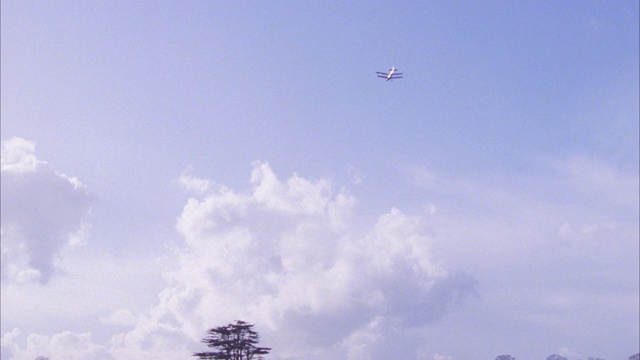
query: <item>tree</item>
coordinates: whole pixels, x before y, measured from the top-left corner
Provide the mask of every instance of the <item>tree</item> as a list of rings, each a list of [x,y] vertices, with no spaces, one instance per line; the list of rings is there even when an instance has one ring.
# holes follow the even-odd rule
[[[547,357],[546,360],[569,360],[565,357],[561,356],[557,354],[552,354]]]
[[[500,355],[495,358],[495,360],[516,360],[516,358],[511,356],[512,355]]]
[[[629,357],[629,360],[640,360],[640,353],[633,355]]]
[[[193,355],[201,359],[224,360],[251,360],[255,358],[256,360],[263,359],[262,355],[267,355],[272,348],[261,347],[257,347],[259,336],[257,332],[252,329],[254,325],[243,321],[237,320],[235,324],[231,324],[210,329],[202,342],[211,348],[216,349],[216,351],[194,353]]]

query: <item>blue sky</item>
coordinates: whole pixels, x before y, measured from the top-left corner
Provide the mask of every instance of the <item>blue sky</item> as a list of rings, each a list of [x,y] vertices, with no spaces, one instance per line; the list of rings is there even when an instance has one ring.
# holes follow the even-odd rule
[[[395,350],[403,358],[444,360],[494,357],[503,353],[534,360],[556,352],[571,359],[624,358],[638,352],[639,322],[639,20],[637,1],[491,2],[162,2],[46,3],[2,2],[1,116],[2,150],[2,358],[181,358],[201,349],[205,329],[241,318],[255,324],[275,359],[388,359]],[[406,77],[387,83],[374,73],[396,65]]]

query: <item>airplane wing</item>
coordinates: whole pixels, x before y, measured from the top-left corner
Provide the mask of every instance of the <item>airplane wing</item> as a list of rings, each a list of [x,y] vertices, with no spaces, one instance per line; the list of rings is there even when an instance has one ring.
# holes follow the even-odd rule
[[[377,77],[382,78],[384,78],[388,80],[395,79],[399,79],[403,77],[403,74],[398,72],[394,72],[393,73],[394,69],[389,69],[391,70],[387,73],[383,72],[376,72]]]

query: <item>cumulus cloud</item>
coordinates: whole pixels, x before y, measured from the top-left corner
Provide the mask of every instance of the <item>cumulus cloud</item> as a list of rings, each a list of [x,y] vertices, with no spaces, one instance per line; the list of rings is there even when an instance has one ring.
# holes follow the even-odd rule
[[[132,326],[136,324],[138,319],[129,310],[123,309],[118,309],[107,316],[100,318],[100,322],[106,325],[119,326],[124,327],[128,327]]]
[[[200,178],[194,175],[193,174],[193,167],[189,167],[184,171],[182,172],[178,180],[179,183],[185,190],[201,194],[205,193],[212,187],[212,183],[208,180]]]
[[[380,216],[372,228],[359,231],[352,226],[357,200],[344,191],[335,191],[331,182],[326,180],[311,181],[295,175],[282,182],[266,163],[254,163],[249,191],[238,192],[222,187],[211,190],[200,198],[190,198],[177,222],[177,228],[186,243],[179,253],[176,268],[166,276],[170,284],[160,295],[160,302],[133,330],[114,338],[114,346],[121,350],[117,358],[134,358],[150,352],[151,343],[166,349],[193,352],[205,345],[198,344],[207,328],[240,319],[256,323],[266,346],[274,347],[274,358],[321,358],[333,350],[333,358],[353,359],[380,358],[384,352],[377,352],[384,340],[437,321],[452,307],[474,292],[475,280],[466,274],[451,274],[432,259],[430,238],[425,235],[423,219],[394,209]],[[165,340],[182,338],[182,343],[168,346]]]
[[[91,359],[102,360],[113,359],[106,347],[97,344],[92,341],[90,333],[86,333],[78,334],[67,331],[49,336],[37,334],[32,334],[28,335],[24,348],[19,345],[16,340],[20,337],[20,329],[14,329],[2,336],[2,358],[7,358],[10,352],[12,360],[31,360],[41,358],[78,360]]]
[[[85,187],[77,179],[55,171],[46,163],[37,159],[35,155],[35,145],[30,141],[20,138],[14,138],[2,142],[1,173],[1,198],[2,278],[3,282],[23,282],[36,280],[46,284],[55,270],[54,261],[59,251],[66,245],[73,246],[83,242],[91,225],[85,220],[89,214],[92,200]]]

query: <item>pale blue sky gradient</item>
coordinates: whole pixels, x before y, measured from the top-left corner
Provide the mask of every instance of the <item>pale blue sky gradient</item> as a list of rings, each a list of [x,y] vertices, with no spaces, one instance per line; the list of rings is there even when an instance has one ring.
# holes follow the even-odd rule
[[[83,283],[105,282],[95,293],[119,293],[110,301],[98,296],[74,315],[51,316],[59,307],[40,304],[63,286],[55,280],[45,285],[14,284],[3,275],[2,336],[20,327],[22,350],[28,334],[91,333],[93,341],[109,349],[111,337],[128,329],[103,327],[98,319],[124,307],[142,317],[158,304],[157,294],[165,288],[166,263],[176,263],[175,249],[190,249],[175,226],[190,196],[201,200],[207,197],[184,192],[179,180],[182,173],[243,193],[251,192],[250,175],[257,161],[268,164],[282,182],[294,175],[310,181],[331,180],[331,197],[343,191],[357,200],[349,236],[367,234],[380,216],[396,208],[422,220],[434,262],[475,279],[477,295],[433,323],[426,324],[407,338],[408,357],[435,359],[437,354],[455,359],[492,358],[505,352],[525,360],[562,352],[572,360],[592,356],[621,359],[638,352],[639,318],[638,200],[639,144],[639,7],[637,1],[527,1],[309,2],[161,1],[57,2],[3,1],[2,6],[2,141],[18,137],[35,144],[34,155],[56,171],[80,180],[94,200],[86,245],[56,250],[68,288],[75,288],[73,275],[82,273]],[[387,83],[374,75],[395,65],[405,78]],[[87,270],[92,262],[114,267],[109,281]],[[327,345],[322,351],[338,358],[368,358]],[[27,296],[40,315],[27,318],[27,309],[11,308]],[[275,327],[258,323],[272,340],[279,337]]]

